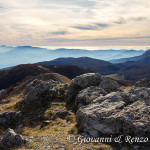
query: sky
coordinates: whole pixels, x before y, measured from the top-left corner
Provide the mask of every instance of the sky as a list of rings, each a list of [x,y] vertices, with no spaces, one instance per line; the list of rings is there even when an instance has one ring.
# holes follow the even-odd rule
[[[88,47],[99,46],[150,46],[150,0],[12,0],[0,0],[0,45],[18,46],[19,45],[44,46],[84,46]]]

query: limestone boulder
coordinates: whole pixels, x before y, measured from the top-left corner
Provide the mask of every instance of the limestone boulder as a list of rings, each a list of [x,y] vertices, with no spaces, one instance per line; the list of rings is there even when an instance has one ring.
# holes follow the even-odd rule
[[[101,80],[101,75],[96,73],[87,73],[89,74],[85,74],[78,76],[72,80],[68,89],[68,94],[66,98],[67,105],[68,104],[73,104],[75,100],[77,95],[78,95],[79,91],[80,91],[90,86],[98,86],[100,84]]]
[[[27,86],[25,91],[25,95],[22,101],[17,104],[16,107],[18,107],[24,109],[30,109],[30,107],[38,105],[38,106],[42,105],[41,106],[48,104],[51,99],[50,95],[50,91],[53,87],[57,86],[57,82],[52,80],[47,81],[43,81],[36,79],[36,80],[32,82],[28,85]]]
[[[93,103],[94,100],[99,97],[106,95],[107,93],[105,90],[97,86],[91,86],[87,88],[79,92],[79,93],[76,98],[74,106],[74,110],[76,111],[77,110],[81,107],[87,105],[91,103]]]
[[[110,135],[129,135],[142,137],[146,137],[150,138],[150,106],[149,89],[137,88],[139,89],[134,88],[126,92],[113,92],[104,96],[99,97],[93,101],[94,102],[90,104],[79,108],[79,109],[76,114],[78,124],[79,124],[82,129],[83,127],[83,131],[86,132],[92,136],[100,136],[101,134]],[[147,95],[148,92],[148,97]]]
[[[103,76],[101,83],[100,81],[99,87],[100,87],[106,91],[107,93],[116,92],[114,91],[119,91],[120,89],[119,84],[114,80],[110,78],[104,77]]]

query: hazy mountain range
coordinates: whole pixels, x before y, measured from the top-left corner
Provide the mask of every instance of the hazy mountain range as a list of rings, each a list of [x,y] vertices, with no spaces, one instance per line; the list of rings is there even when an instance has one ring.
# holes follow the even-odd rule
[[[89,51],[91,50],[72,49],[63,49],[65,48],[60,49],[52,50],[44,48],[35,47],[29,46],[24,46],[10,47],[3,45],[5,46],[0,46],[0,68],[4,68],[14,66],[19,64],[34,63],[44,61],[48,61],[61,57],[76,57],[74,58],[81,57],[89,57],[108,61],[116,59],[119,59],[132,57],[141,55],[145,52],[142,50],[124,50],[126,49],[118,50],[97,50]]]
[[[38,62],[40,63],[19,65],[5,70],[0,70],[0,89],[2,89],[7,88],[7,87],[16,85],[17,83],[22,81],[23,79],[27,77],[34,76],[44,73],[58,73],[67,77],[71,79],[77,76],[85,73],[94,72],[98,73],[112,77],[122,84],[134,83],[136,81],[140,79],[146,78],[150,78],[150,50],[147,50],[145,53],[139,56],[132,57],[128,58],[125,59],[129,61],[127,61],[123,63],[118,63],[114,64],[110,62],[103,60],[87,57],[82,57],[76,58],[72,57],[62,58],[58,58],[53,60]],[[26,46],[25,48],[26,50],[30,52]],[[4,61],[9,62],[9,58]],[[12,55],[13,50],[10,50],[10,51]],[[39,47],[39,51],[41,50]],[[24,48],[23,51],[25,52]],[[35,50],[37,49],[36,47]],[[121,60],[120,58],[119,61]]]
[[[136,56],[127,58],[117,59],[112,60],[109,62],[116,63],[121,63],[129,61],[136,61],[140,63],[147,64],[149,64],[150,62],[150,58],[149,60],[150,56],[150,50],[148,50],[142,55]]]

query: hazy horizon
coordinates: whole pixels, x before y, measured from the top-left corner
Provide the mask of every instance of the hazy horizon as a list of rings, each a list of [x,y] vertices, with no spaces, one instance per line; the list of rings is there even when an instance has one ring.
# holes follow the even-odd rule
[[[112,50],[106,51],[108,50],[101,50],[104,48],[100,47],[98,47],[96,48],[100,50],[96,50],[95,46],[94,48],[90,47],[90,49],[87,47],[78,47],[76,50],[75,47],[71,48],[72,47],[66,47],[72,49],[59,49],[59,47],[46,47],[41,48],[36,46],[36,47],[29,46],[25,46],[9,47],[3,45],[3,46],[0,47],[0,68],[4,68],[17,65],[19,64],[34,63],[53,60],[58,58],[71,57],[77,58],[82,57],[87,57],[109,61],[116,59],[127,58],[142,55],[144,52],[144,50],[129,50],[125,49],[119,50]],[[112,48],[113,47],[108,47],[108,49]],[[105,49],[107,48],[105,47],[104,47]],[[45,49],[48,48],[50,49]],[[94,49],[95,51],[92,50]]]
[[[96,47],[97,46],[93,47],[95,46],[91,47],[82,46],[84,47],[80,46],[34,46],[37,47],[51,49],[55,50],[56,49],[60,49],[58,48],[62,49],[60,48],[70,49],[74,49],[89,50],[146,50],[150,49],[150,46],[98,46]]]
[[[34,47],[45,48],[51,50],[61,49],[65,48],[63,49],[73,49],[88,50],[149,50],[150,48],[150,46],[95,46],[91,47],[90,45],[90,47],[84,46],[43,46],[35,45],[30,47]],[[0,47],[6,47],[4,46],[8,47],[12,47],[25,46],[31,46],[29,45],[16,45],[18,46],[14,45],[16,46],[8,45],[0,45]]]

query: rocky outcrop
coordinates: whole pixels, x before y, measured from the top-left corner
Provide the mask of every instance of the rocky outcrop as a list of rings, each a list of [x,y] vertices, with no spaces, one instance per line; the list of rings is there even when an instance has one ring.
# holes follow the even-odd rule
[[[66,99],[67,104],[72,107],[73,106],[72,110],[73,109],[77,107],[80,107],[80,105],[86,105],[86,103],[90,103],[93,99],[100,96],[101,95],[106,95],[106,92],[109,93],[111,92],[120,90],[118,83],[112,79],[103,77],[100,76],[102,75],[95,73],[87,73],[89,74],[84,74],[80,76],[78,76],[72,80],[69,87],[68,92]],[[89,98],[87,97],[90,95],[91,95]],[[91,87],[91,86],[95,86],[96,87]],[[96,92],[93,91],[96,90]],[[89,94],[88,95],[88,96],[85,95]],[[80,101],[81,99],[81,103]]]
[[[87,105],[91,103],[97,98],[101,96],[103,96],[107,94],[107,92],[101,88],[97,86],[91,86],[87,88],[79,92],[79,93],[76,98],[73,108],[76,112],[81,106]]]
[[[135,83],[135,86],[138,87],[145,87],[150,88],[150,79],[143,79]]]
[[[40,80],[36,78],[36,79],[31,82],[25,87],[24,94],[26,94],[30,92],[34,89],[36,91],[36,95],[38,91],[39,92],[42,92],[38,90],[40,90],[40,88],[45,88],[42,90],[48,90],[53,87],[57,85],[58,82],[53,80],[45,81]]]
[[[9,127],[14,128],[20,124],[21,124],[23,120],[23,116],[22,112],[15,112],[11,111],[13,112],[4,112],[0,114],[0,126],[2,126],[8,128]]]
[[[98,86],[100,83],[101,79],[101,75],[96,73],[87,73],[89,74],[85,74],[75,77],[77,78],[74,78],[70,84],[68,91],[68,96],[67,94],[66,100],[67,104],[71,104],[74,103],[75,100],[77,95],[78,95],[79,91],[80,91],[90,86]]]
[[[4,133],[2,139],[0,141],[0,146],[4,149],[8,149],[18,147],[24,146],[23,145],[28,141],[24,139],[20,134],[16,134],[13,129],[7,129]]]
[[[25,93],[24,99],[19,103],[16,106],[20,108],[26,109],[30,109],[29,108],[37,105],[42,106],[47,104],[48,103],[49,103],[51,97],[50,96],[50,89],[51,89],[57,85],[57,82],[52,80],[47,81],[47,82],[36,79],[34,81],[27,85],[27,86],[24,93]]]
[[[126,92],[113,92],[105,96],[102,96],[97,98],[90,104],[82,107],[77,111],[76,115],[78,124],[82,127],[84,132],[86,132],[92,136],[99,136],[100,134],[111,135],[129,135],[142,137],[149,137],[150,139],[150,89],[144,88],[134,88]]]
[[[111,79],[112,78],[103,77],[101,83],[100,81],[100,85],[99,86],[103,89],[108,93],[109,93],[120,90],[120,88],[118,84],[115,80]]]

